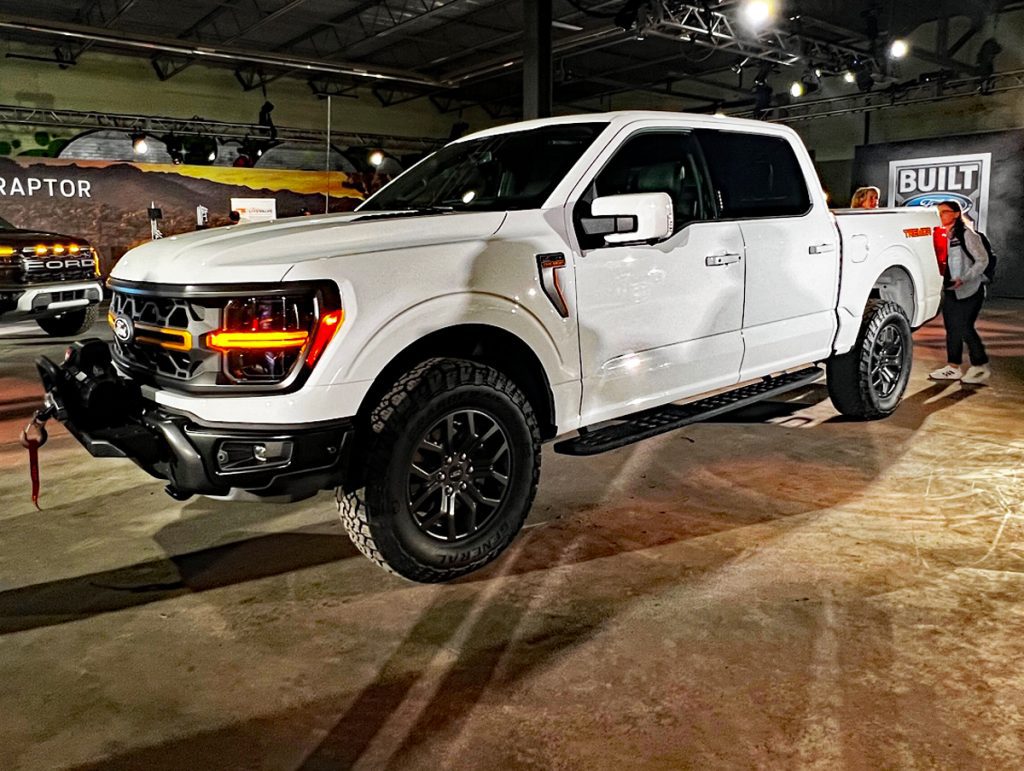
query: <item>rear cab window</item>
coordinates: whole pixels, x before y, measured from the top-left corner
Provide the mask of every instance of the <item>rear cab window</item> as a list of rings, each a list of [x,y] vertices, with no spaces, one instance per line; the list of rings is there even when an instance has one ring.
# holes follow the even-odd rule
[[[747,219],[773,217],[801,216],[810,210],[811,202],[803,172],[791,145],[785,138],[777,136],[702,129],[695,132],[701,144],[715,191],[721,219]]]

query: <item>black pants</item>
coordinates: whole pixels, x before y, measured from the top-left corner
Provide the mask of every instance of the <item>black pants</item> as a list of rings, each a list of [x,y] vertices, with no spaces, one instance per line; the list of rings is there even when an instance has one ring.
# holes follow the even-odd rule
[[[983,286],[973,295],[964,299],[957,299],[954,292],[948,290],[944,292],[942,308],[943,319],[946,333],[947,361],[952,364],[961,365],[963,357],[963,343],[967,342],[971,364],[977,366],[987,364],[989,360],[983,343],[975,327],[985,296],[985,291]]]

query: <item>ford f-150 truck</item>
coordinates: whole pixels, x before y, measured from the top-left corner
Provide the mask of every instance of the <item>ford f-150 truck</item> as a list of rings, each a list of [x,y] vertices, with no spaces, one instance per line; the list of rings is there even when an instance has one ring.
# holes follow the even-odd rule
[[[451,143],[394,180],[351,213],[224,228],[155,241],[127,253],[109,278],[114,343],[76,342],[61,366],[40,360],[49,408],[93,455],[128,457],[167,483],[173,497],[295,499],[336,487],[345,526],[357,547],[374,562],[413,581],[443,581],[482,567],[506,548],[524,522],[537,489],[542,442],[559,439],[554,450],[580,456],[609,450],[811,382],[825,371],[830,398],[841,413],[865,420],[887,416],[900,402],[911,370],[911,330],[936,315],[942,285],[930,236],[939,219],[933,208],[830,213],[808,154],[793,131],[783,126],[718,117],[652,112],[624,112],[531,121],[487,130]]]
[[[0,321],[35,320],[42,330],[53,336],[77,335],[89,329],[96,320],[97,307],[104,295],[99,279],[99,257],[84,239],[47,232],[19,229],[0,218]]]

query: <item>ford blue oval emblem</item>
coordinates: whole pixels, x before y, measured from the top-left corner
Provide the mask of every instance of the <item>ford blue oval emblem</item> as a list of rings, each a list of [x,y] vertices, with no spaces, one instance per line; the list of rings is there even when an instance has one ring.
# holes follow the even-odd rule
[[[974,205],[972,201],[969,197],[959,194],[953,193],[928,193],[914,196],[904,201],[904,206],[914,206],[927,207],[936,206],[946,201],[955,201],[959,203],[963,212],[969,212],[973,209]]]

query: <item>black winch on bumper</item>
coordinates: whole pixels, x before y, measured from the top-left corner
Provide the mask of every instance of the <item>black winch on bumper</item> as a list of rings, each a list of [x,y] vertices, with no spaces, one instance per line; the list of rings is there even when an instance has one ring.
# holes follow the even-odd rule
[[[96,338],[77,342],[71,345],[61,366],[42,356],[36,363],[47,394],[47,404],[53,414],[94,457],[127,457],[153,476],[168,481],[167,493],[179,500],[197,494],[213,496],[299,499],[338,485],[352,444],[353,427],[348,420],[334,421],[299,428],[272,426],[260,427],[202,423],[189,416],[175,414],[143,398],[136,383],[119,376],[112,363],[108,344]]]

